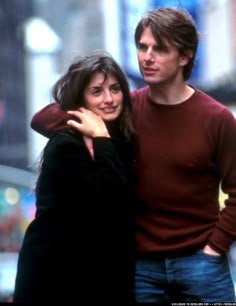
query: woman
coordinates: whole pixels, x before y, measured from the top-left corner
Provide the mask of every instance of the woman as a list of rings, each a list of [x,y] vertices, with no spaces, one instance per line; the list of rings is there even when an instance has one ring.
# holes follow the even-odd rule
[[[65,130],[59,132],[49,140],[44,150],[36,191],[36,213],[35,218],[27,229],[19,255],[14,297],[14,302],[33,303],[72,301],[101,302],[110,304],[114,301],[124,305],[132,302],[134,236],[131,186],[133,178],[132,171],[132,125],[130,117],[131,106],[128,83],[123,72],[111,56],[105,52],[100,51],[91,54],[73,63],[65,74],[55,84],[53,90],[53,97],[63,110],[72,110],[71,114],[79,118],[79,124],[72,120],[67,123],[81,132],[69,129],[65,121]]]

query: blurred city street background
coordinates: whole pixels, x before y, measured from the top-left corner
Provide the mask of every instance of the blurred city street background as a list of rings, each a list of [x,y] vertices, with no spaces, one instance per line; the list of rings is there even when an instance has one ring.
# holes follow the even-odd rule
[[[26,227],[33,218],[35,210],[34,185],[37,177],[37,163],[47,139],[31,130],[30,123],[33,114],[51,101],[51,88],[56,79],[62,74],[75,57],[96,49],[105,49],[110,52],[119,63],[128,77],[131,89],[141,87],[143,83],[138,69],[133,34],[137,22],[144,13],[151,8],[165,5],[182,6],[192,14],[200,34],[200,43],[197,53],[196,63],[190,83],[203,90],[231,109],[236,117],[236,0],[55,0],[0,0],[0,36],[1,40],[0,61],[0,217],[0,301],[11,301],[12,292],[14,284],[17,256]],[[236,246],[233,246],[229,255],[232,269],[232,274],[236,285]],[[221,201],[223,206],[224,195],[221,194]]]

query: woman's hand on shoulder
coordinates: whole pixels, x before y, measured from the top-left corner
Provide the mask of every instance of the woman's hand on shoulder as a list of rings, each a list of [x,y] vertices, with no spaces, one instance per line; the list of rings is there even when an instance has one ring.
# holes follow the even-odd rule
[[[94,138],[95,137],[110,137],[109,133],[104,122],[101,117],[97,115],[91,111],[82,107],[75,111],[68,111],[67,113],[79,119],[80,122],[73,120],[72,119],[67,121],[67,124],[73,128],[79,131],[86,136]]]

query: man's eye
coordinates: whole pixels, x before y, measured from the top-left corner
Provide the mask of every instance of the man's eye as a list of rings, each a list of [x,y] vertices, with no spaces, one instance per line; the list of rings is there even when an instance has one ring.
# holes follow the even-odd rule
[[[162,53],[168,53],[169,52],[169,48],[165,45],[161,45],[163,46],[154,46],[153,49],[155,52]]]
[[[147,48],[147,46],[143,44],[138,44],[137,48],[139,49],[137,50],[146,50]]]

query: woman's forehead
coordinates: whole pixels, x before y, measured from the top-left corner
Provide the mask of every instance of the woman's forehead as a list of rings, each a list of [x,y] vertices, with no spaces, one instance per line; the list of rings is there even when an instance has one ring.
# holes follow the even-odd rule
[[[117,79],[114,74],[110,72],[96,71],[94,72],[93,72],[89,81],[89,84],[94,83],[98,83],[102,84],[106,82],[106,81],[113,82],[113,81],[117,82]]]

